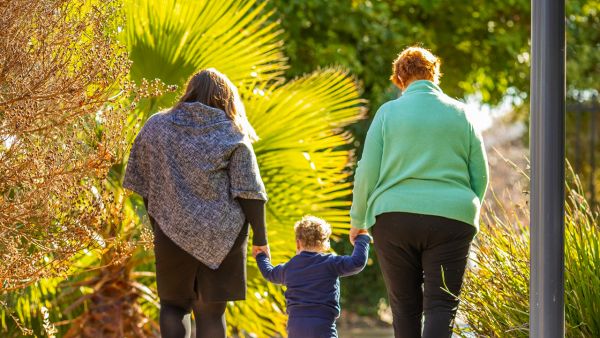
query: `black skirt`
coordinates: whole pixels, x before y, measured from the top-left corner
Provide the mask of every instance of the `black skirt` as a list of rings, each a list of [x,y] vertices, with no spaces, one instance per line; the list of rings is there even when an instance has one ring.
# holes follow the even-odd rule
[[[154,248],[156,260],[156,274],[158,294],[161,301],[176,301],[174,302],[201,300],[205,302],[216,302],[244,300],[246,295],[246,267],[248,232],[248,224],[244,225],[232,248],[217,270],[211,269],[175,244],[167,235],[163,233],[158,224],[151,218],[154,231]]]

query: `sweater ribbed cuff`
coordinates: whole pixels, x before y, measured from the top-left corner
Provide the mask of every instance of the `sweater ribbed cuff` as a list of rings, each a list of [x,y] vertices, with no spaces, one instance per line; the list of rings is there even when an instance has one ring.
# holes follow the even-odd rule
[[[351,218],[351,226],[360,229],[367,229],[366,222],[365,224],[365,220],[361,220],[353,218]]]

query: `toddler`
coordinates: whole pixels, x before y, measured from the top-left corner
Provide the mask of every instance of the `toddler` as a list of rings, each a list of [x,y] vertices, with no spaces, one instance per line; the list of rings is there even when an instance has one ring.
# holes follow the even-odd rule
[[[271,282],[287,286],[285,294],[289,318],[287,328],[289,338],[337,338],[337,332],[335,322],[340,313],[339,297],[340,293],[340,286],[339,277],[354,275],[360,272],[366,264],[368,256],[369,244],[371,239],[366,230],[357,236],[352,256],[340,256],[328,254],[331,231],[331,226],[322,219],[312,216],[306,216],[296,223],[294,228],[296,236],[297,254],[286,263],[273,267],[267,255],[262,252],[256,255],[257,264],[263,276]]]

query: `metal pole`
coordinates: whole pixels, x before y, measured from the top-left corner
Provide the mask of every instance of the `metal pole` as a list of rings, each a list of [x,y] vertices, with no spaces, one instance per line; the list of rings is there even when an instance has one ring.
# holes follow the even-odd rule
[[[531,223],[530,228],[531,250],[530,313],[530,338],[563,338],[565,333],[564,322],[564,213],[565,189],[564,184],[565,170],[565,0],[532,0],[532,28],[531,39],[532,43],[531,86],[531,125],[530,136],[531,158]]]

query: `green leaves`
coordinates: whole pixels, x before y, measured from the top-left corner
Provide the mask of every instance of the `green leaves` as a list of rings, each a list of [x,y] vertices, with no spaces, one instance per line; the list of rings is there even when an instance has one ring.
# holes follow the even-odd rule
[[[350,186],[346,182],[351,170],[347,166],[352,157],[346,146],[352,138],[342,128],[362,118],[361,106],[362,102],[358,95],[355,82],[342,69],[325,69],[300,78],[283,85],[254,90],[252,95],[247,98],[247,108],[251,122],[260,138],[255,147],[264,180],[271,198],[267,209],[274,215],[273,219],[287,224],[290,233],[291,225],[305,213],[312,213],[325,218],[336,228],[343,229],[348,227],[347,210],[349,204],[346,198],[350,193]],[[274,222],[269,222],[271,228]]]
[[[140,0],[126,0],[125,9],[127,23],[124,33],[124,40],[128,48],[133,64],[131,70],[131,78],[138,82],[143,78],[151,80],[157,78],[170,85],[183,86],[188,78],[195,72],[208,67],[213,67],[226,74],[238,86],[246,86],[258,82],[267,82],[278,79],[286,68],[280,39],[281,31],[277,22],[267,22],[271,14],[263,10],[265,3],[259,4],[255,1],[224,0],[220,1]],[[153,108],[170,106],[181,91],[162,96]]]

